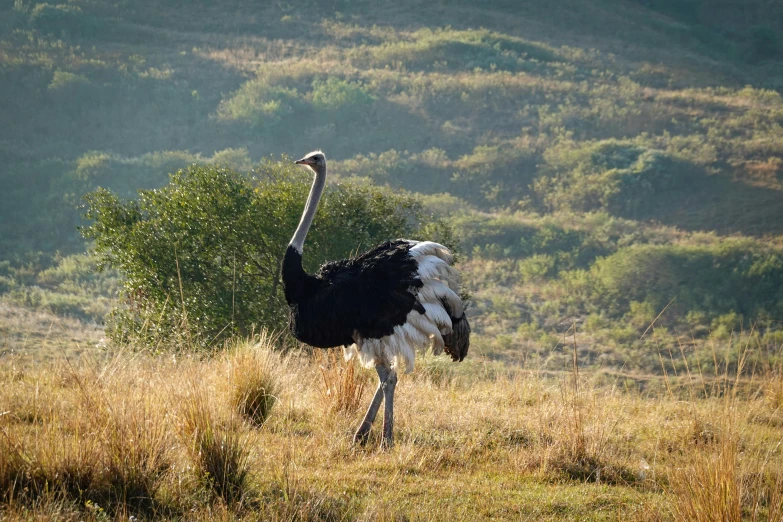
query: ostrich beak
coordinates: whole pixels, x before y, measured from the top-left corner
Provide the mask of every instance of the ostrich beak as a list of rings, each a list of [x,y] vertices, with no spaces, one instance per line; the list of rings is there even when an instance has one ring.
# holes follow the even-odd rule
[[[303,158],[294,162],[295,164],[304,165],[313,165],[316,163],[312,160],[307,158]]]

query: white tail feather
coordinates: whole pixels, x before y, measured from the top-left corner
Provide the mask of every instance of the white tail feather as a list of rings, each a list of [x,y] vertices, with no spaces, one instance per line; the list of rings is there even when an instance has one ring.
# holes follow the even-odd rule
[[[451,252],[445,246],[429,241],[425,241],[416,243],[410,249],[410,255],[415,258],[418,258],[422,256],[431,255],[437,256],[447,263],[451,263],[453,259]]]
[[[429,280],[419,290],[419,302],[426,303],[440,304],[442,307],[442,302],[445,301],[448,307],[451,316],[457,318],[461,317],[463,313],[463,305],[461,300],[457,294],[442,282],[437,280]]]
[[[441,304],[423,303],[426,312],[426,316],[436,324],[442,334],[447,334],[451,332],[452,328],[452,322],[448,314]]]
[[[441,258],[433,255],[426,255],[417,259],[418,263],[418,272],[419,278],[423,281],[430,279],[439,279],[447,283],[451,289],[457,290],[459,286],[459,277],[457,271]]]

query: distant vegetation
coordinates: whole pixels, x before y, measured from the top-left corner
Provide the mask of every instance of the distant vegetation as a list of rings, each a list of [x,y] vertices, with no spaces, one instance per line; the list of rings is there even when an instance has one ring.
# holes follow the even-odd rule
[[[135,291],[182,301],[172,280],[171,250],[160,264],[166,283],[128,279],[132,266],[119,264],[120,240],[173,200],[172,187],[198,173],[218,173],[248,192],[246,203],[260,221],[264,182],[252,180],[281,154],[296,155],[317,147],[327,151],[338,198],[401,198],[420,222],[442,217],[462,245],[464,278],[472,293],[477,346],[498,358],[543,357],[562,352],[565,332],[581,331],[580,349],[590,362],[660,372],[657,345],[673,346],[684,337],[697,344],[749,331],[766,350],[780,346],[783,315],[783,101],[781,91],[783,10],[769,2],[616,0],[594,3],[534,0],[519,6],[492,0],[480,9],[461,1],[445,12],[403,1],[403,5],[335,2],[263,5],[199,2],[184,6],[143,1],[131,4],[81,0],[60,4],[4,0],[0,6],[0,111],[11,124],[0,125],[0,302],[99,322],[112,306],[126,307]],[[255,323],[280,325],[280,303],[247,300],[229,310],[224,294],[220,305],[208,299],[201,304],[216,313],[200,335],[206,340],[230,324],[241,334]],[[386,236],[416,233],[415,225],[398,222],[358,238],[327,205],[320,212],[335,238],[314,243],[314,261],[337,257]],[[280,221],[268,252],[283,246],[307,189],[300,179],[288,193],[290,211]],[[125,229],[95,211],[108,209],[148,216]],[[92,247],[125,272],[94,274],[96,258],[82,253]],[[250,219],[242,237],[256,257],[263,231]],[[93,219],[87,243],[77,232],[86,211]],[[201,270],[226,275],[226,251],[219,251],[220,269],[205,263]],[[229,249],[230,240],[218,233],[214,241]],[[651,335],[640,338],[664,308]],[[362,216],[378,221],[381,215],[370,208]],[[263,287],[274,285],[271,264]]]

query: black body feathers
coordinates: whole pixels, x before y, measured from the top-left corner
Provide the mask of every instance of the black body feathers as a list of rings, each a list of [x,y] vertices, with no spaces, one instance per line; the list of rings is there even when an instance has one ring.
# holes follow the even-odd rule
[[[325,348],[349,345],[354,342],[354,331],[364,338],[380,338],[392,334],[395,326],[405,323],[408,314],[412,309],[424,313],[424,309],[415,296],[415,290],[423,285],[418,276],[418,263],[408,254],[412,244],[402,240],[384,243],[354,258],[324,264],[315,276],[307,275],[302,268],[302,255],[289,245],[283,261],[283,280],[285,288],[285,296],[291,310],[290,327],[293,335],[302,342],[315,347]]]

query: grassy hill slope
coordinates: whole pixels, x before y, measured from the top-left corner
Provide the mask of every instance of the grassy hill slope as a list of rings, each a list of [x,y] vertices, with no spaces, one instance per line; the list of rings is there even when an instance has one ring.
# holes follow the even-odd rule
[[[130,198],[138,188],[164,185],[168,174],[192,162],[216,163],[247,172],[262,156],[296,155],[320,146],[330,155],[334,179],[361,178],[422,193],[427,206],[457,224],[465,247],[467,280],[477,298],[473,312],[488,351],[517,353],[531,341],[538,352],[574,324],[605,332],[596,339],[602,346],[633,343],[671,298],[677,300],[662,321],[675,337],[761,325],[764,336],[783,319],[783,297],[775,289],[782,276],[783,188],[782,9],[771,1],[729,2],[642,0],[486,2],[479,7],[469,2],[297,2],[269,5],[234,2],[108,2],[83,0],[61,5],[0,1],[0,163],[0,261],[0,287],[5,301],[17,305],[57,308],[91,319],[96,313],[74,303],[89,302],[94,289],[69,283],[52,289],[38,273],[57,262],[52,253],[82,252],[86,246],[76,231],[81,195],[101,185]],[[751,285],[757,293],[737,292]]]
[[[75,2],[59,5],[4,2],[5,19],[0,28],[0,84],[4,93],[0,109],[7,122],[0,130],[5,185],[3,245],[7,250],[78,248],[72,210],[81,191],[101,183],[132,193],[135,188],[163,183],[168,170],[226,149],[247,149],[250,158],[283,152],[294,155],[319,145],[337,159],[396,150],[416,168],[431,167],[427,176],[379,172],[375,181],[402,183],[411,189],[455,193],[488,208],[516,206],[527,197],[540,209],[551,189],[531,190],[530,183],[547,172],[550,153],[614,137],[682,157],[697,186],[676,201],[641,215],[688,227],[759,233],[777,229],[778,221],[767,209],[779,206],[780,178],[780,72],[779,9],[760,1],[742,8],[694,2],[675,8],[673,3],[608,1],[589,3],[562,0],[558,2],[490,3],[477,8],[468,3],[393,4],[357,3],[295,3],[272,7],[249,7],[241,3],[133,3]],[[337,173],[367,175],[367,169],[336,169]],[[671,194],[650,194],[655,208]],[[147,156],[169,150],[168,157]],[[577,190],[566,180],[564,190]]]

